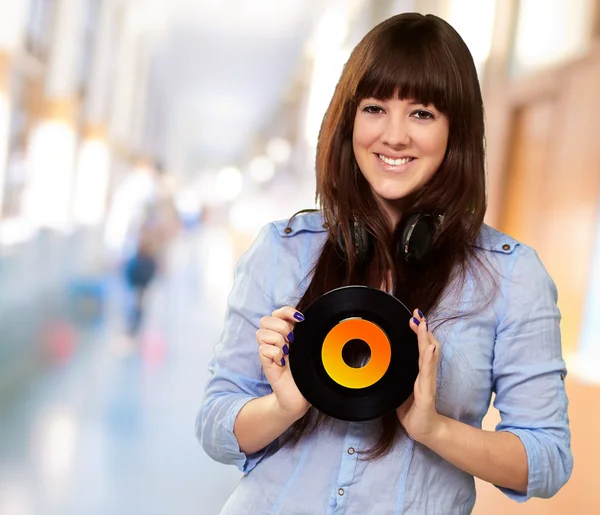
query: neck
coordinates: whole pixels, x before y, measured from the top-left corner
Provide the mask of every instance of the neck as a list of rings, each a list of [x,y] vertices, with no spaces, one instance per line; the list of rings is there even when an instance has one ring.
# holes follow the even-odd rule
[[[379,202],[386,215],[390,224],[390,229],[394,230],[393,229],[397,224],[400,219],[402,212],[399,205],[392,201],[383,200]]]

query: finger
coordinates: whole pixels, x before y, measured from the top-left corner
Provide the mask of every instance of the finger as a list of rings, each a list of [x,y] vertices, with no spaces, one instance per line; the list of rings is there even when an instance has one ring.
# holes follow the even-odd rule
[[[271,362],[281,367],[286,365],[286,361],[280,348],[276,346],[267,344],[264,344],[259,347],[259,354],[263,363],[263,366],[267,366],[271,364]]]
[[[304,315],[291,306],[285,306],[274,311],[273,310],[272,316],[275,317],[280,318],[289,322],[295,325],[296,323],[304,321]]]
[[[289,348],[288,341],[284,339],[283,335],[280,333],[272,330],[261,328],[256,332],[256,338],[259,346],[265,344],[275,346],[281,349],[282,353],[286,356],[289,352]]]
[[[294,336],[293,332],[294,324],[280,318],[272,316],[266,316],[260,319],[260,327],[269,330],[279,333],[284,338],[290,343],[294,341]]]
[[[425,320],[425,317],[422,311],[418,308],[416,308],[413,312],[413,316],[420,320],[421,321]]]
[[[437,377],[437,360],[435,355],[439,352],[436,344],[429,344],[425,350],[419,375],[418,380],[419,383],[418,388],[423,397],[423,401],[435,402]]]
[[[421,321],[416,317],[412,317],[409,323],[414,332],[416,333],[418,338],[419,358],[419,369],[421,366],[424,351],[430,343],[429,338],[430,334],[427,330],[427,325],[425,320]]]
[[[413,312],[413,316],[411,319],[411,323],[412,321],[411,327],[416,334],[417,330],[417,329],[421,323],[425,323],[427,330],[429,330],[428,323],[422,311],[418,308],[416,308]]]

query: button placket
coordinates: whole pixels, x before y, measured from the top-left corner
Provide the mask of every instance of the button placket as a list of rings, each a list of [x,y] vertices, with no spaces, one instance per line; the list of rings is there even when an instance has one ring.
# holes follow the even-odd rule
[[[362,435],[363,429],[361,425],[356,423],[350,423],[348,427],[344,444],[344,449],[341,461],[341,466],[336,483],[336,496],[338,500],[338,509],[342,509],[342,506],[345,505],[348,494],[348,485],[352,484],[357,464],[358,450]]]

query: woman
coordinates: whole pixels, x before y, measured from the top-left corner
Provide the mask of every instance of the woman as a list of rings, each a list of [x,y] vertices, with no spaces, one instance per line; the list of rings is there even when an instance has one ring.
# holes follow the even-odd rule
[[[317,195],[323,210],[267,225],[238,265],[223,334],[210,369],[212,374],[197,422],[197,435],[208,455],[221,462],[234,463],[246,474],[222,510],[223,514],[470,514],[475,502],[474,476],[492,483],[517,502],[554,495],[571,475],[572,461],[555,286],[534,250],[483,224],[485,210],[484,131],[482,99],[473,60],[461,37],[444,21],[432,15],[402,14],[377,25],[356,47],[344,69],[321,128],[317,152]],[[390,291],[416,311],[407,323],[419,337],[419,373],[412,396],[393,413],[375,421],[355,423],[329,419],[310,407],[294,383],[286,357],[294,341],[294,326],[303,321],[302,310],[327,291],[347,284],[362,284]],[[408,263],[400,242],[407,220],[420,213],[437,220],[433,250],[426,259]],[[494,432],[480,429],[493,392],[502,419]],[[355,254],[356,238],[368,240],[370,251]]]

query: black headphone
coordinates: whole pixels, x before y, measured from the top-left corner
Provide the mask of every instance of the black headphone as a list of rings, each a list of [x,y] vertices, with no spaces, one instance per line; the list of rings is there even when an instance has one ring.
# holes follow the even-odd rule
[[[420,213],[409,216],[399,229],[399,236],[397,246],[397,254],[403,258],[406,263],[423,262],[429,258],[433,251],[436,236],[442,221],[443,217]],[[371,238],[369,233],[361,222],[355,218],[351,224],[352,247],[354,251],[354,256],[358,265],[362,264],[369,257],[371,249]],[[342,231],[338,224],[337,239],[338,245],[346,258],[346,248]]]
[[[422,262],[428,259],[433,252],[435,240],[443,219],[443,215],[436,216],[422,213],[410,215],[401,225],[396,252],[408,263]],[[371,236],[359,219],[355,218],[351,225],[352,248],[354,249],[354,258],[358,266],[368,259],[371,249]],[[337,239],[338,247],[345,259],[347,259],[345,243],[341,227],[338,223],[337,232]],[[305,209],[294,214],[290,219],[286,228],[286,233],[292,232],[291,222],[300,213],[319,211],[315,209]]]

